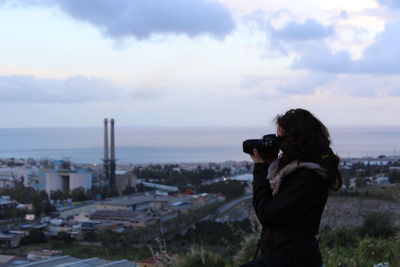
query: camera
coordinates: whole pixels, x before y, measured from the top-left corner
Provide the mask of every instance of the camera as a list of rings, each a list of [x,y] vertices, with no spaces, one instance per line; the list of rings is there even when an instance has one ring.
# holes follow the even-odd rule
[[[266,158],[268,156],[277,157],[278,153],[281,148],[281,137],[279,137],[274,134],[266,134],[268,135],[264,135],[261,139],[249,139],[244,141],[243,144],[243,152],[248,154],[252,154],[254,149],[255,147],[262,158]]]

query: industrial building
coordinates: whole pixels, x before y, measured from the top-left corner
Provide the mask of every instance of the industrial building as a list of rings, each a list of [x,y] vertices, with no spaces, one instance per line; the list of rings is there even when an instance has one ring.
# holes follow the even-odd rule
[[[21,183],[25,186],[30,186],[33,182],[35,176],[36,178],[39,169],[35,168],[17,167],[15,168],[0,168],[0,188],[8,188],[13,187],[16,183],[17,182]]]
[[[4,213],[2,212],[9,210],[10,208],[14,208],[17,207],[17,202],[13,200],[11,200],[9,196],[1,196],[0,199],[0,213]]]
[[[92,189],[92,180],[93,176],[91,172],[86,170],[57,169],[51,169],[49,170],[44,170],[40,171],[39,176],[39,190],[45,190],[49,195],[51,191],[55,191],[59,190],[64,191],[70,191],[77,188],[81,187],[85,189]]]
[[[116,177],[115,183],[116,189],[121,196],[127,187],[131,187],[136,188],[137,181],[136,179],[136,175],[131,171],[118,170],[117,169],[115,179]]]

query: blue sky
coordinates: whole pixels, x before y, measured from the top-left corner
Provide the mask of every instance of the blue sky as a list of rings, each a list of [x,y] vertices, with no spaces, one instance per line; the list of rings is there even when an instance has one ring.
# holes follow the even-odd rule
[[[71,0],[0,0],[0,114],[1,127],[43,127],[100,126],[103,118],[114,117],[121,126],[255,126],[270,125],[276,114],[295,107],[308,108],[330,126],[359,126],[400,125],[398,118],[400,104],[400,3],[394,0],[340,0],[334,1],[296,0],[269,1],[263,0],[100,0],[75,1]]]

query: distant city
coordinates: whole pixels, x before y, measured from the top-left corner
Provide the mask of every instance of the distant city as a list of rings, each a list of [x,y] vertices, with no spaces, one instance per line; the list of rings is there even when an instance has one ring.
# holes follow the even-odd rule
[[[106,242],[102,239],[109,235],[126,235],[129,241],[142,246],[161,236],[185,235],[195,224],[207,221],[212,221],[220,223],[248,220],[251,208],[243,205],[251,198],[252,188],[252,162],[244,160],[239,161],[184,163],[157,163],[137,164],[118,162],[117,158],[114,119],[105,119],[103,131],[103,153],[98,155],[102,163],[85,163],[75,162],[67,157],[59,159],[43,158],[0,158],[0,205],[1,227],[0,244],[3,249],[14,250],[31,244],[51,242],[78,243],[95,245]],[[381,155],[377,157],[343,158],[340,165],[344,179],[344,187],[338,194],[353,194],[359,190],[377,187],[395,188],[400,181],[400,156],[392,155]],[[24,266],[30,262],[35,262],[37,266],[52,266],[63,263],[79,263],[84,261],[80,257],[64,256],[62,250],[52,249],[39,249],[21,252],[9,258],[10,262]],[[142,265],[154,259],[154,255],[148,255],[135,261],[124,259],[120,262],[103,260],[104,263],[122,266]]]

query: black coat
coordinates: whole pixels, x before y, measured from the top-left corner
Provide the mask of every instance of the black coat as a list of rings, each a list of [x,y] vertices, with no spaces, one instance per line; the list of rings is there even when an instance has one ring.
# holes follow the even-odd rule
[[[289,175],[282,178],[282,182],[278,191],[273,197],[271,188],[267,179],[268,165],[264,163],[257,163],[254,168],[253,177],[253,205],[257,216],[263,227],[262,233],[260,241],[261,253],[264,256],[263,261],[268,262],[263,266],[305,266],[310,267],[323,265],[317,242],[315,237],[318,233],[322,213],[326,203],[328,195],[328,186],[324,178],[313,170],[302,168]]]

